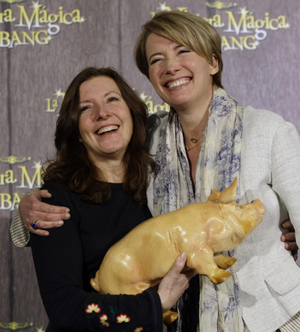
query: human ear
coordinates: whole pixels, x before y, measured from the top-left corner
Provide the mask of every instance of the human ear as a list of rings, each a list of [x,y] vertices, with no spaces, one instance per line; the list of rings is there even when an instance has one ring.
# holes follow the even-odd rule
[[[215,54],[213,54],[212,61],[210,64],[211,75],[216,75],[214,74],[218,73],[219,69],[218,60]]]

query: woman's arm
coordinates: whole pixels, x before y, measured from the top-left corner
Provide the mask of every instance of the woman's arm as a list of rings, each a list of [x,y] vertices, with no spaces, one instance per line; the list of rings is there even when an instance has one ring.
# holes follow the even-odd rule
[[[286,241],[286,249],[297,251],[299,243],[300,231],[300,207],[299,203],[300,191],[300,142],[299,135],[295,127],[290,123],[284,122],[279,127],[274,137],[272,144],[272,182],[273,188],[280,197],[288,211],[290,219],[290,222],[285,222],[285,228],[289,229],[289,233],[283,234],[282,239]],[[293,243],[296,237],[297,244]],[[296,235],[291,236],[291,232]],[[289,241],[293,241],[290,244]]]
[[[23,247],[29,244],[30,232],[42,236],[48,236],[49,232],[44,229],[49,229],[51,228],[63,226],[63,219],[68,219],[70,216],[68,208],[47,204],[40,201],[43,199],[51,198],[51,194],[46,190],[37,190],[32,193],[23,197],[20,202],[18,211],[13,218],[10,229],[11,237],[14,244],[18,247]],[[36,224],[36,228],[31,227],[34,222]]]
[[[169,309],[170,304],[174,304],[186,288],[189,278],[180,273],[185,261],[181,259],[174,268],[176,271],[170,271],[171,277],[162,287],[160,294],[155,290],[151,288],[138,295],[105,295],[94,292],[89,289],[89,279],[87,271],[88,257],[84,256],[79,225],[77,220],[78,214],[72,204],[67,199],[63,198],[60,192],[50,190],[55,198],[50,199],[51,204],[69,206],[72,213],[70,220],[61,227],[50,229],[50,237],[42,237],[35,234],[31,234],[31,244],[34,262],[41,294],[46,311],[53,326],[60,329],[68,329],[80,331],[84,330],[88,331],[103,330],[123,331],[125,323],[133,331],[139,327],[153,331],[162,331],[162,309],[161,300],[165,305],[164,310]],[[166,295],[165,288],[174,290]]]
[[[68,208],[61,206],[55,206],[42,202],[42,199],[47,199],[51,198],[51,194],[46,190],[38,190],[28,195],[23,197],[20,202],[19,207],[19,213],[20,217],[23,221],[25,228],[29,231],[38,235],[47,236],[49,232],[42,230],[61,226],[63,224],[63,220],[68,219],[70,216]],[[38,228],[36,229],[32,228],[32,223],[36,223],[38,219]]]

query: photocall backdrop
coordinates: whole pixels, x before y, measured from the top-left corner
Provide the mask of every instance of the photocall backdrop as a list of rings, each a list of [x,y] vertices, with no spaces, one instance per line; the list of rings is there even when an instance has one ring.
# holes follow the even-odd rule
[[[9,227],[21,197],[27,190],[41,186],[41,166],[47,157],[52,157],[54,152],[53,144],[55,125],[62,99],[68,85],[78,72],[87,66],[110,66],[117,69],[146,102],[150,113],[169,108],[159,98],[145,77],[140,74],[134,63],[133,48],[141,27],[156,12],[163,10],[189,11],[205,18],[218,30],[222,37],[224,65],[223,82],[225,89],[241,103],[271,110],[282,115],[286,120],[292,122],[300,129],[299,98],[300,87],[299,66],[300,0],[239,0],[235,2],[228,2],[197,0],[168,0],[163,3],[157,0],[37,0],[0,0],[0,105],[1,109],[0,126],[0,279],[0,330],[24,330],[41,332],[46,329],[47,319],[39,294],[30,248],[15,248],[10,238]]]

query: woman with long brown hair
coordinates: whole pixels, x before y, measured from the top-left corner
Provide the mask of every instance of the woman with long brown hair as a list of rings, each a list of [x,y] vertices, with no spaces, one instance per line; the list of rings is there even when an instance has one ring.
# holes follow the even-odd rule
[[[51,229],[49,238],[32,234],[30,242],[41,295],[50,322],[47,331],[152,331],[163,331],[163,313],[172,307],[188,285],[190,275],[180,273],[185,264],[185,256],[179,256],[173,269],[164,277],[157,290],[152,287],[137,295],[123,295],[97,294],[90,285],[90,279],[94,277],[107,250],[133,228],[151,216],[146,204],[146,190],[149,169],[153,169],[154,163],[145,149],[147,115],[145,105],[116,71],[110,68],[97,68],[91,67],[85,69],[75,77],[66,92],[57,122],[55,137],[56,156],[48,165],[43,175],[44,187],[51,193],[50,204],[68,207],[71,215],[70,220],[63,227]]]

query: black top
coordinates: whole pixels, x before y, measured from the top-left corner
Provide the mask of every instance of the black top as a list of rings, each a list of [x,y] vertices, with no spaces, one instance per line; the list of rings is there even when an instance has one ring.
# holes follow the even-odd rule
[[[83,201],[74,193],[62,186],[52,184],[43,186],[52,194],[52,198],[48,200],[49,204],[69,207],[71,216],[62,227],[51,229],[49,237],[43,237],[31,234],[31,245],[38,281],[43,302],[52,326],[60,331],[133,331],[137,332],[146,331],[162,331],[163,324],[161,303],[157,291],[151,288],[138,295],[105,295],[96,293],[90,285],[90,279],[94,276],[100,265],[107,250],[133,228],[145,220],[151,218],[151,214],[146,206],[140,206],[134,202],[129,194],[124,191],[122,184],[112,184],[112,195],[108,202],[101,204],[94,204]]]

